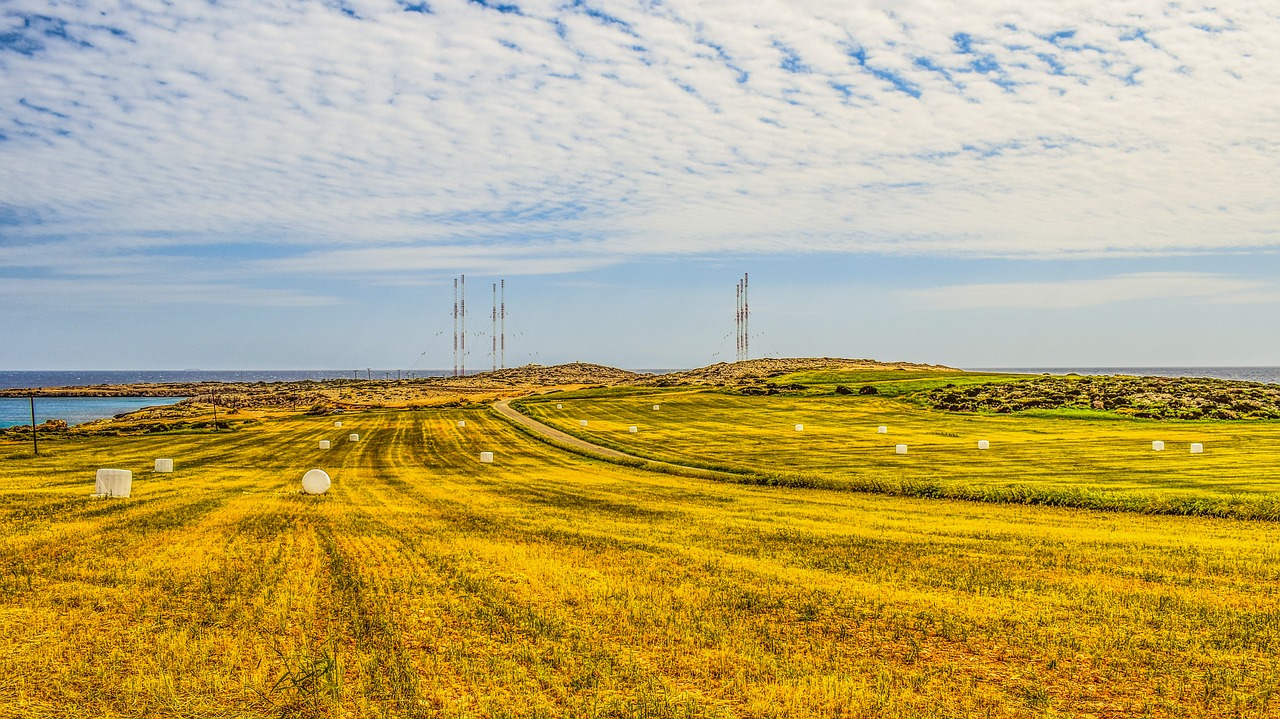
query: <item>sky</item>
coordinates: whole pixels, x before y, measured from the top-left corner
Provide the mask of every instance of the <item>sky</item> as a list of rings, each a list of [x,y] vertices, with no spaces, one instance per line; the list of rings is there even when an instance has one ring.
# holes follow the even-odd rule
[[[752,356],[844,356],[980,367],[1055,366],[1280,365],[1280,4],[1241,0],[1214,3],[1107,0],[906,2],[622,0],[0,0],[0,369],[446,368],[452,365],[453,278],[467,275],[468,368],[490,368],[492,283],[506,278],[507,365],[587,361],[632,368],[690,367],[734,359],[734,287],[749,272]]]

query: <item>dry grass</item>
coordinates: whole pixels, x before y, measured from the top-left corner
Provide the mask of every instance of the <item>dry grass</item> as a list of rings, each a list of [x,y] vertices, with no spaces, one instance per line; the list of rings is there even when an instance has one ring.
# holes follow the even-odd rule
[[[721,484],[620,468],[564,454],[530,439],[483,411],[429,410],[348,415],[339,431],[329,418],[276,418],[231,433],[79,438],[50,444],[38,460],[13,443],[0,450],[0,716],[845,717],[1095,716],[1102,717],[1267,717],[1279,713],[1280,525],[1219,519],[1162,517]],[[136,492],[131,500],[90,500],[94,467],[133,468]],[[335,478],[331,494],[313,499],[295,491],[303,470],[325,467]],[[174,457],[174,475],[151,475],[151,459]],[[341,439],[329,453],[314,449],[319,438]],[[496,451],[496,465],[478,464],[480,450]]]

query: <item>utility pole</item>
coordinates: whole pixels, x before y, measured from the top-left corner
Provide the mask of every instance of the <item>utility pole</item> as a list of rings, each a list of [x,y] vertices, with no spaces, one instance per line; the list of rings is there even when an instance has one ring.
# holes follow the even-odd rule
[[[30,397],[31,420],[33,447],[34,454],[38,456],[38,444],[35,408],[34,401],[35,397],[33,393]]]
[[[211,401],[213,408],[213,414],[214,418],[213,429],[215,432],[219,431],[218,422],[217,407],[216,386],[211,389]]]

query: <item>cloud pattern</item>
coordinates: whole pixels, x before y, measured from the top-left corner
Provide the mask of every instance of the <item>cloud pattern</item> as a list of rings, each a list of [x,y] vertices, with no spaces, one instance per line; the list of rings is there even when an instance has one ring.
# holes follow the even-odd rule
[[[835,252],[973,257],[1078,258],[1256,251],[1280,245],[1280,199],[1273,187],[1280,154],[1280,8],[1264,3],[1218,4],[1075,0],[1040,5],[998,0],[963,0],[941,13],[933,2],[712,2],[697,0],[222,0],[191,3],[13,0],[0,7],[0,275],[55,282],[166,271],[210,288],[246,287],[259,302],[292,305],[326,301],[272,288],[280,275],[368,278],[465,271],[548,273],[578,271],[645,258]]]

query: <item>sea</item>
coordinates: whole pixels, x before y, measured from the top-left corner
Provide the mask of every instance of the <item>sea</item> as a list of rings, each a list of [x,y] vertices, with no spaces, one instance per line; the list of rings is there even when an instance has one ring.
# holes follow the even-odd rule
[[[147,407],[172,404],[181,401],[182,397],[67,397],[45,398],[37,397],[35,401],[36,423],[40,424],[50,419],[62,419],[69,425],[76,425]],[[0,428],[31,424],[31,406],[29,398],[14,398],[0,397]]]
[[[270,382],[339,379],[388,379],[450,375],[453,370],[208,370],[189,369],[185,370],[142,370],[0,371],[0,388],[56,387],[119,384],[216,381],[229,382]],[[1217,367],[1000,367],[970,368],[975,371],[1065,375],[1069,374],[1201,377],[1280,384],[1280,367],[1249,366]],[[41,423],[48,419],[61,419],[72,425],[112,416],[144,407],[175,403],[182,398],[138,397],[64,397],[60,398],[36,398],[36,421]],[[0,398],[0,428],[30,424],[30,406],[27,398]],[[676,370],[636,370],[658,373]]]
[[[187,369],[183,370],[142,370],[0,371],[0,388],[23,388],[215,381],[230,382],[271,382],[354,378],[358,372],[360,379],[384,379],[410,376],[410,372],[402,370],[208,370]],[[35,403],[37,425],[49,419],[62,419],[71,426],[143,408],[176,403],[183,397],[72,397],[38,398]],[[28,398],[0,398],[0,428],[31,424],[31,408]],[[449,374],[452,370],[414,370],[411,376],[418,377]]]

